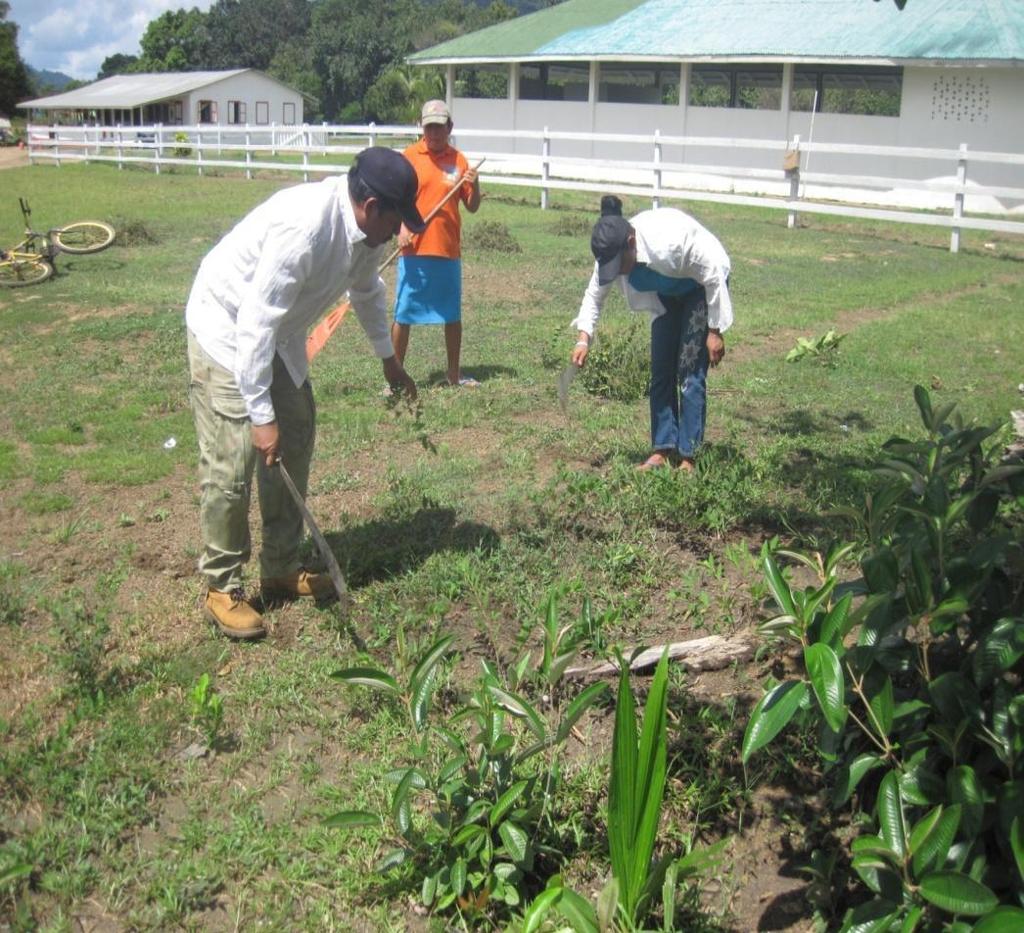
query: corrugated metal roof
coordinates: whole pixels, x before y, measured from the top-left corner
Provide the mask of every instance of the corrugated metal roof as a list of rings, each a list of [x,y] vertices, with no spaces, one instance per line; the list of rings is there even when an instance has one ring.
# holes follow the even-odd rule
[[[414,54],[409,60],[417,63],[486,60],[605,58],[840,60],[958,61],[1019,63],[1024,61],[1024,0],[911,0],[902,11],[888,0],[876,4],[862,0],[587,0],[567,0],[561,5],[457,38]]]
[[[129,109],[149,103],[168,99],[252,70],[247,68],[221,71],[152,73],[116,75],[71,91],[18,104],[19,108],[58,109]]]

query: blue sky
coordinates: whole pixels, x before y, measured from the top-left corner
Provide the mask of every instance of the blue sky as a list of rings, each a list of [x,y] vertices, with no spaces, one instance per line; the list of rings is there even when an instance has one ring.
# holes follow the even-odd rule
[[[203,10],[208,9],[213,0],[190,0],[186,3],[176,0],[73,0],[8,0],[11,8],[7,19],[19,25],[18,46],[22,59],[34,68],[61,72],[82,80],[93,80],[104,58],[116,53],[139,54],[139,40],[150,22],[166,10],[197,7]]]

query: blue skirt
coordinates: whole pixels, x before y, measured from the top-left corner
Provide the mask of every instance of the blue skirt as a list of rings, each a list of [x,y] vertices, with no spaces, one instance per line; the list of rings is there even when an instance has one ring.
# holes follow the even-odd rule
[[[403,257],[399,258],[398,266],[395,307],[395,322],[402,324],[440,324],[455,323],[461,321],[461,260],[441,257]]]

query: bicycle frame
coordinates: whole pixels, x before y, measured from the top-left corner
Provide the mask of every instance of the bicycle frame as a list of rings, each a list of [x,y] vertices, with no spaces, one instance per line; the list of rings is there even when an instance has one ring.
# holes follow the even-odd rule
[[[31,229],[31,210],[26,199],[19,197],[19,204],[25,224],[24,239],[9,250],[4,251],[6,258],[17,259],[44,259],[52,263],[58,251],[51,237],[52,230],[46,234],[40,233]]]

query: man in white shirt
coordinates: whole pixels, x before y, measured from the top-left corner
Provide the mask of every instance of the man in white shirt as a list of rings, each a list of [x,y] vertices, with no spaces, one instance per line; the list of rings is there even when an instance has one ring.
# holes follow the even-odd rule
[[[190,393],[200,454],[202,552],[198,565],[208,584],[204,613],[224,634],[240,640],[264,636],[264,621],[242,589],[242,568],[251,555],[248,516],[252,475],[256,468],[262,524],[261,587],[265,599],[326,598],[333,592],[328,575],[307,572],[298,559],[304,523],[274,464],[282,459],[301,494],[305,497],[315,434],[315,408],[308,376],[306,341],[308,328],[346,292],[390,384],[415,399],[416,386],[395,357],[389,333],[386,288],[377,271],[383,245],[404,225],[418,232],[425,226],[416,208],[417,180],[411,164],[397,151],[375,146],[360,153],[346,176],[284,189],[256,208],[232,229],[201,262],[185,311],[191,376]]]
[[[708,366],[717,366],[725,352],[723,334],[734,320],[729,290],[730,260],[720,241],[694,219],[678,209],[664,208],[642,212],[628,222],[621,215],[621,201],[612,195],[602,198],[602,216],[593,229],[591,247],[596,263],[574,324],[578,339],[570,357],[575,366],[584,366],[603,304],[614,281],[618,281],[632,311],[646,311],[651,319],[651,375],[650,398],[652,453],[639,468],[647,470],[677,462],[682,470],[693,472],[695,456],[703,439],[706,415],[706,379]]]

